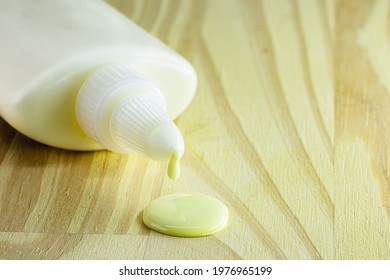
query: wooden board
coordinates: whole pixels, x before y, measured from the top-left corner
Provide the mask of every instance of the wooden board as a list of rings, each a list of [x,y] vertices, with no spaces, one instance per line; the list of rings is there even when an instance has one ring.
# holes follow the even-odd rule
[[[389,25],[390,0],[331,1],[327,0],[191,0],[186,1],[174,0],[111,0],[112,4],[134,21],[172,47],[192,62],[199,76],[199,84],[196,96],[189,108],[175,121],[183,133],[186,144],[182,175],[177,181],[170,181],[165,174],[165,166],[135,155],[124,156],[105,151],[90,153],[71,152],[47,147],[26,138],[0,120],[0,258],[9,259],[390,259],[390,38]],[[149,230],[142,224],[142,211],[151,200],[161,195],[184,191],[198,192],[214,196],[227,204],[231,214],[229,226],[225,231],[211,237],[190,239],[169,237]]]

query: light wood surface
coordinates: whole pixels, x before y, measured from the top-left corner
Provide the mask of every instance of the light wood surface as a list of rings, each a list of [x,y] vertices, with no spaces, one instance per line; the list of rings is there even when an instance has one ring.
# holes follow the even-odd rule
[[[186,151],[182,164],[182,175],[177,181],[170,181],[165,174],[165,166],[134,155],[125,156],[105,151],[90,153],[71,152],[48,147],[25,138],[0,119],[0,258],[9,259],[390,259],[390,1],[384,0],[263,0],[163,0],[111,0],[112,5],[193,62],[199,76],[199,85],[196,96],[189,108],[176,121],[185,138]],[[170,237],[148,230],[142,223],[142,211],[151,200],[161,195],[185,191],[198,192],[214,196],[227,204],[230,211],[230,223],[226,230],[214,236],[191,239]]]

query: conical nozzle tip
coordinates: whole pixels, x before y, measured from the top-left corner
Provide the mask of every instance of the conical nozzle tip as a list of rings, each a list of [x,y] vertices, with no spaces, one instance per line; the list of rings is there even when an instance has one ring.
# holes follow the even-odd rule
[[[180,175],[180,159],[184,152],[184,143],[182,135],[180,131],[173,122],[162,124],[155,128],[149,135],[147,140],[146,147],[145,151],[147,156],[154,160],[168,162],[168,166],[167,171],[168,177],[173,180],[177,179]]]
[[[145,154],[150,158],[154,160],[159,161],[167,162],[171,160],[172,154],[174,151],[178,158],[181,158],[184,152],[184,141],[182,135],[180,131],[173,122],[169,122],[160,125],[153,129],[149,135],[148,135],[145,147]]]

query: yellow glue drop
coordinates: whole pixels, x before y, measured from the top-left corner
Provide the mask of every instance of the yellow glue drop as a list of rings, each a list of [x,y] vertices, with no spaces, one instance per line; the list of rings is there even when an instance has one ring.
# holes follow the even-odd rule
[[[168,172],[168,177],[173,180],[177,179],[180,175],[180,156],[178,151],[176,149],[171,155],[168,165],[167,174]]]
[[[143,213],[143,221],[146,226],[155,231],[168,235],[182,237],[198,237],[211,235],[221,231],[227,226],[228,220],[228,209],[222,202],[212,197],[206,195],[193,193],[179,193],[160,197],[150,203]]]

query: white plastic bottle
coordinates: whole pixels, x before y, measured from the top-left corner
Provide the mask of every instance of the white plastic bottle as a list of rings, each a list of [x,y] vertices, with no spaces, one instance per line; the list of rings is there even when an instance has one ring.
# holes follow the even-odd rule
[[[127,18],[103,1],[91,0],[0,0],[0,115],[13,127],[30,138],[55,147],[74,150],[90,150],[107,149],[121,153],[141,153],[154,160],[165,162],[171,161],[171,178],[178,177],[177,163],[184,151],[184,145],[181,133],[172,121],[188,106],[194,94],[196,86],[196,75],[192,66],[183,58],[133,23]]]

